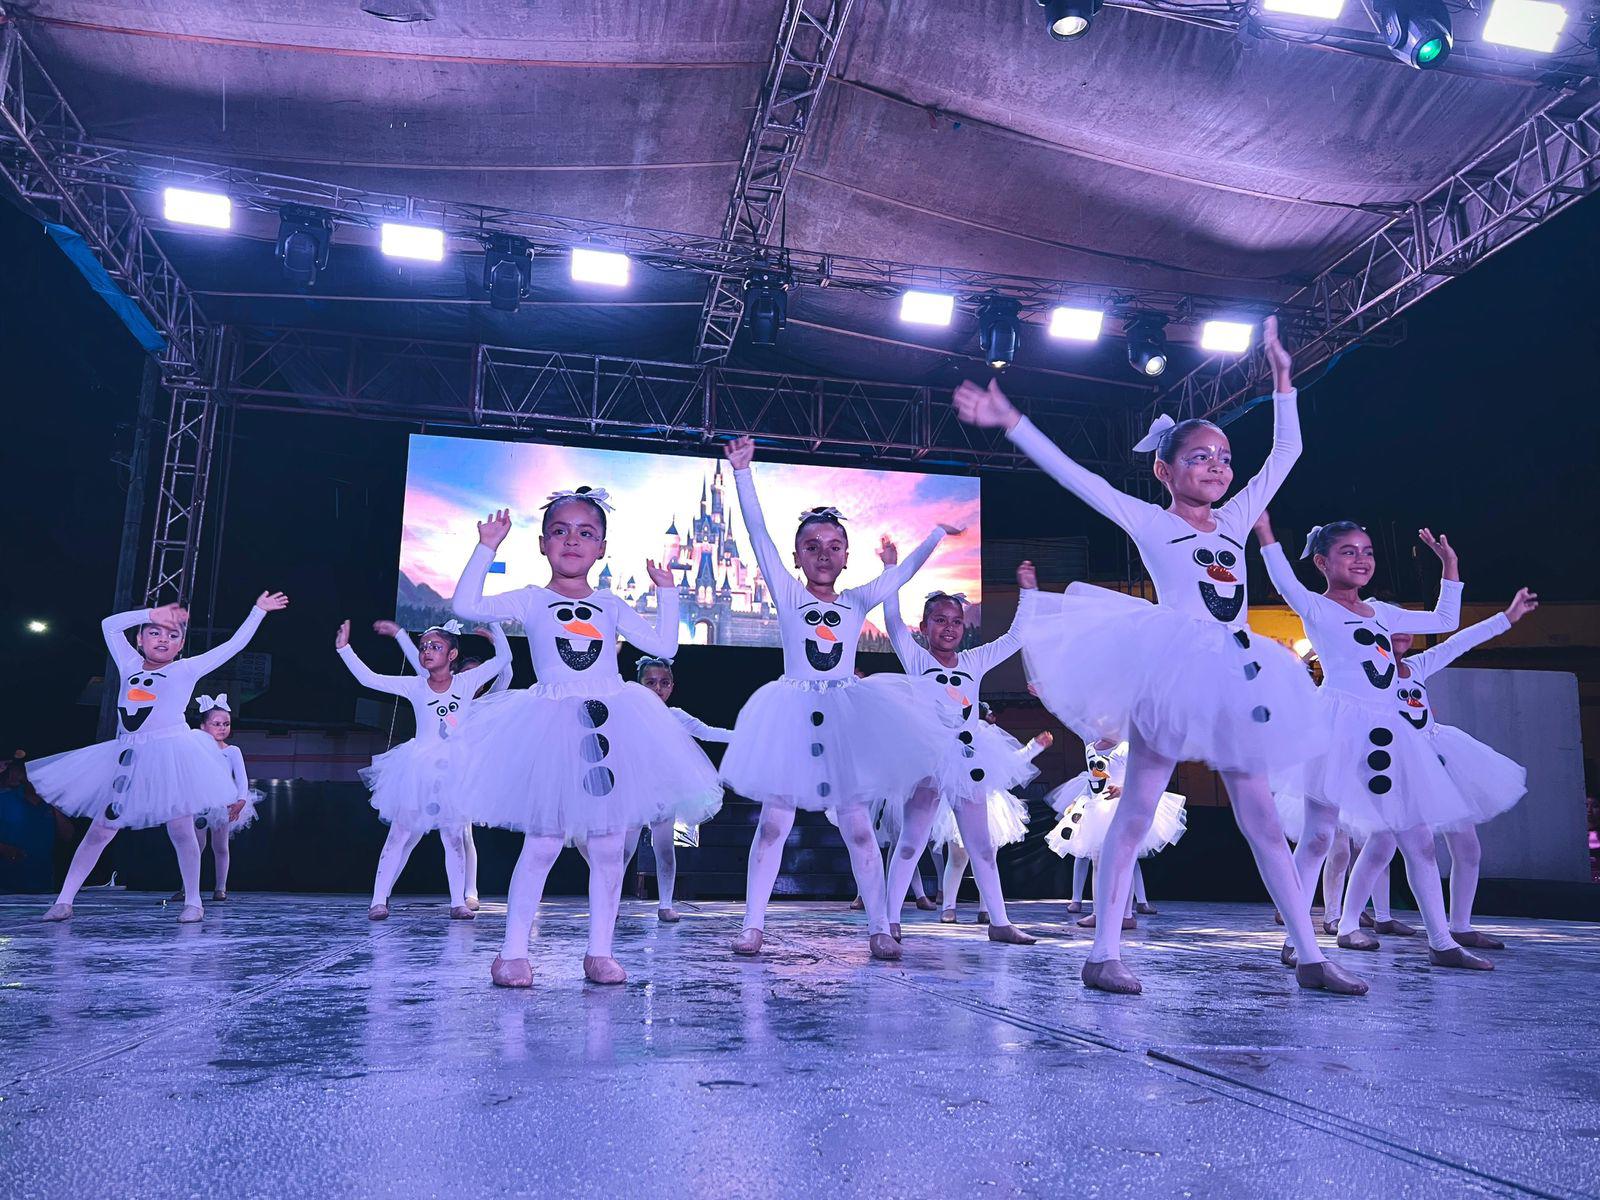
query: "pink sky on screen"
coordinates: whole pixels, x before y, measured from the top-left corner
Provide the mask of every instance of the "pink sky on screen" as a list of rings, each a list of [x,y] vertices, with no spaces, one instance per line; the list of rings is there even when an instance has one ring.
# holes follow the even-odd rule
[[[541,509],[550,491],[588,484],[611,492],[607,560],[619,589],[631,575],[645,586],[645,558],[660,559],[670,522],[687,537],[691,520],[698,516],[702,485],[712,477],[720,458],[583,449],[540,444],[412,435],[399,563],[404,576],[448,598],[477,538],[475,523],[495,508],[510,508],[514,527],[498,554],[506,573],[489,577],[488,593],[548,582],[548,569],[537,543]],[[851,537],[850,565],[840,581],[844,587],[862,584],[882,569],[875,552],[881,534],[888,533],[906,554],[939,522],[968,527],[966,535],[947,540],[901,596],[908,616],[913,621],[928,590],[963,592],[973,603],[981,599],[979,482],[976,478],[854,468],[764,463],[758,459],[753,471],[773,539],[784,550],[791,545],[802,509],[831,503],[843,512]],[[736,515],[733,531],[745,559],[753,561],[729,466],[722,463],[725,503]]]

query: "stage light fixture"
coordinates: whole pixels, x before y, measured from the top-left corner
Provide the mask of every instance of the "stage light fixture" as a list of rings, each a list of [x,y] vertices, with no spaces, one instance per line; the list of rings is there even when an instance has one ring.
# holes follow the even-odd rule
[[[1095,17],[1103,6],[1103,0],[1039,0],[1040,5],[1046,9],[1047,26],[1052,39],[1059,41],[1075,40],[1087,34]]]
[[[319,210],[298,206],[285,206],[280,213],[280,224],[276,252],[290,281],[307,288],[314,284],[318,275],[328,264],[333,225],[332,216]]]
[[[743,283],[744,306],[741,325],[747,331],[751,345],[768,347],[776,345],[780,334],[787,322],[787,295],[793,281],[791,272],[786,268],[761,266],[751,269]]]
[[[1553,52],[1570,15],[1562,5],[1541,0],[1494,0],[1481,31],[1484,40],[1494,44],[1544,53]]]
[[[627,286],[630,276],[630,259],[624,254],[581,247],[574,247],[570,256],[570,276],[573,281],[619,287]]]
[[[1099,339],[1105,315],[1099,310],[1059,306],[1052,310],[1048,330],[1052,337],[1078,341],[1093,342]]]
[[[953,295],[915,290],[909,290],[902,294],[900,318],[908,323],[939,326],[949,326],[954,310],[954,299]]]
[[[49,626],[47,622],[38,619],[34,619],[27,622],[27,628],[30,633],[42,635],[49,631]]]
[[[1020,304],[1016,300],[998,296],[988,296],[981,301],[978,308],[979,342],[984,358],[991,368],[1002,370],[1015,361],[1020,342]]]
[[[1306,17],[1331,21],[1336,20],[1342,15],[1345,0],[1264,0],[1262,8],[1265,12]]]
[[[1164,372],[1168,363],[1167,340],[1165,332],[1166,318],[1155,314],[1140,314],[1128,319],[1125,326],[1128,357],[1131,366],[1140,373],[1148,377],[1158,376]]]
[[[1208,351],[1222,353],[1239,354],[1248,351],[1252,339],[1253,325],[1246,323],[1218,320],[1207,320],[1202,326],[1201,347]]]
[[[1443,0],[1369,0],[1378,31],[1384,39],[1391,54],[1398,60],[1418,69],[1427,69],[1439,66],[1448,58],[1453,46],[1452,23]]]
[[[223,230],[231,229],[231,200],[227,195],[168,186],[164,191],[164,217],[174,223]]]
[[[440,228],[385,222],[381,225],[381,249],[386,256],[420,261],[441,262],[444,255],[444,232]]]
[[[483,277],[483,285],[489,296],[491,307],[498,311],[515,313],[531,289],[531,244],[524,239],[504,234],[491,235],[485,250]]]

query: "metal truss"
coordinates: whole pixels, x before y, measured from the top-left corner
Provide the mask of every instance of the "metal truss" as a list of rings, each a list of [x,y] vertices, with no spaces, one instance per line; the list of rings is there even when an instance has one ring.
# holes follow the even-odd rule
[[[1411,206],[1410,212],[1387,223],[1296,293],[1285,306],[1285,332],[1293,347],[1297,374],[1309,372],[1350,346],[1367,340],[1377,329],[1451,279],[1466,272],[1582,198],[1600,190],[1600,106],[1591,99],[1582,106],[1563,101],[1534,116]],[[1176,417],[1218,417],[1269,387],[1270,373],[1260,352],[1236,359],[1209,358],[1169,389],[1153,404],[1151,411],[1175,411]]]
[[[634,445],[702,443],[751,432],[775,449],[825,458],[971,468],[1017,468],[1029,465],[1007,442],[959,423],[944,391],[922,386],[733,369],[711,363],[691,364],[284,329],[232,329],[222,387],[237,407],[477,429],[528,436],[626,442]],[[1134,409],[1021,398],[1036,422],[1071,455],[1100,471],[1119,477],[1129,464]]]
[[[782,209],[790,176],[829,74],[853,0],[787,0],[768,72],[764,80],[722,228],[722,241],[732,246],[764,248]],[[724,361],[732,350],[743,313],[743,276],[717,272],[710,281],[699,324],[696,362]]]
[[[210,384],[169,384],[170,408],[150,546],[145,602],[154,605],[170,601],[191,602],[208,493],[218,411],[220,407]]]

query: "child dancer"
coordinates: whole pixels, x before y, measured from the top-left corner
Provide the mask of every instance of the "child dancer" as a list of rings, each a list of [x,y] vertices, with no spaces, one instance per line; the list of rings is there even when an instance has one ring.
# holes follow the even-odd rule
[[[944,852],[945,861],[940,871],[941,901],[940,923],[957,923],[958,896],[970,859],[953,812],[947,804],[941,802],[930,834],[935,850]],[[991,842],[996,849],[1023,841],[1026,835],[1028,817],[1026,802],[1008,791],[989,795],[987,816]],[[1029,764],[1053,744],[1053,734],[1043,730],[1017,752]],[[977,920],[980,925],[991,925],[990,913],[983,907],[981,897]],[[995,718],[986,704],[980,704],[981,719],[992,724]]]
[[[1412,639],[1408,633],[1393,638],[1397,667],[1396,686],[1402,719],[1427,735],[1446,770],[1473,808],[1469,817],[1437,827],[1451,853],[1449,934],[1458,945],[1475,949],[1504,950],[1504,942],[1472,929],[1472,912],[1482,854],[1476,826],[1513,807],[1526,792],[1526,769],[1459,729],[1436,721],[1428,698],[1426,680],[1461,656],[1503,633],[1538,606],[1538,596],[1523,587],[1505,611],[1470,627],[1431,648],[1406,658]],[[1380,920],[1376,932],[1385,932]],[[1365,904],[1360,896],[1352,902]]]
[[[1061,857],[1074,856],[1073,894],[1068,912],[1079,912],[1090,864],[1100,856],[1105,835],[1118,806],[1125,778],[1128,743],[1104,739],[1085,745],[1086,771],[1053,792],[1047,800],[1062,818],[1045,839],[1051,850]],[[1157,803],[1154,821],[1138,847],[1139,857],[1152,855],[1180,840],[1186,829],[1185,796],[1163,791]],[[1145,893],[1142,872],[1136,860],[1128,912],[1123,919],[1124,930],[1137,927],[1132,911],[1153,915],[1156,911]],[[1094,928],[1103,905],[1096,903],[1096,913],[1077,922],[1081,927]]]
[[[467,620],[518,620],[526,633],[538,683],[487,701],[467,729],[463,791],[471,820],[519,831],[525,835],[509,890],[505,940],[490,970],[496,986],[532,987],[529,936],[547,875],[565,842],[585,845],[589,866],[590,925],[584,975],[596,984],[622,984],[627,974],[612,955],[615,922],[620,902],[625,836],[635,828],[675,817],[697,825],[720,807],[722,792],[714,769],[700,748],[648,689],[622,679],[616,658],[620,635],[648,654],[669,655],[679,644],[678,595],[670,571],[647,562],[658,608],[655,627],[613,593],[595,590],[588,577],[606,551],[608,493],[587,487],[552,494],[544,508],[539,545],[550,566],[550,583],[485,598],[482,588],[497,551],[512,528],[509,512],[502,510],[478,525],[479,540],[455,592],[454,609]]]
[[[1439,601],[1430,613],[1359,598],[1375,569],[1372,539],[1354,522],[1342,521],[1312,529],[1302,557],[1311,557],[1328,584],[1321,596],[1299,584],[1263,510],[1254,527],[1271,580],[1288,605],[1301,616],[1323,667],[1322,718],[1328,734],[1327,750],[1295,771],[1300,782],[1284,791],[1305,797],[1303,831],[1294,857],[1303,887],[1302,907],[1309,918],[1309,894],[1339,821],[1368,838],[1353,869],[1338,930],[1338,944],[1346,949],[1375,950],[1379,939],[1359,929],[1359,918],[1378,871],[1391,860],[1397,841],[1406,860],[1408,879],[1428,932],[1430,962],[1438,966],[1489,971],[1493,964],[1461,948],[1449,935],[1430,826],[1469,816],[1470,808],[1421,731],[1401,720],[1395,710],[1393,633],[1447,631],[1458,625],[1461,593],[1457,557],[1447,541],[1421,529],[1420,538],[1443,562]],[[1292,964],[1296,947],[1284,944],[1285,964]]]
[[[689,735],[699,741],[725,743],[731,739],[733,731],[708,725],[681,708],[671,707],[669,702],[675,688],[675,676],[672,660],[645,655],[636,666],[636,680],[656,695]],[[677,831],[674,820],[666,819],[650,825],[652,848],[656,862],[658,890],[658,921],[677,924],[682,918],[673,906],[677,874],[676,851]],[[624,850],[624,865],[633,858],[640,840],[640,828],[629,833]],[[698,828],[686,827],[684,833],[688,845],[698,845]]]
[[[414,738],[380,755],[360,774],[372,793],[372,805],[390,828],[376,869],[369,921],[387,920],[392,889],[412,851],[427,831],[438,830],[443,845],[452,919],[471,920],[474,914],[465,901],[465,821],[457,801],[457,763],[451,761],[451,750],[480,688],[500,673],[506,658],[498,648],[494,659],[471,671],[457,672],[453,668],[459,656],[459,625],[433,627],[423,632],[417,661],[422,674],[381,676],[367,668],[349,645],[350,622],[342,623],[334,643],[341,660],[363,686],[407,699],[413,706],[416,728]],[[395,636],[403,642],[407,640],[401,630]]]
[[[238,789],[212,737],[186,724],[186,710],[198,682],[243,650],[268,612],[282,610],[289,602],[282,593],[262,593],[242,627],[227,642],[193,658],[181,659],[189,612],[176,604],[115,614],[102,621],[102,633],[121,678],[106,683],[120,690],[116,739],[39,760],[30,766],[30,780],[44,799],[69,816],[91,816],[93,822],[73,856],[61,893],[42,919],[59,922],[71,918],[75,896],[118,830],[165,824],[177,854],[185,899],[178,921],[189,924],[203,919],[199,888],[200,851],[194,828],[194,814],[237,799]],[[136,647],[130,646],[123,632],[137,626]]]
[[[965,634],[965,598],[937,591],[926,596],[920,626],[923,644],[916,642],[902,618],[897,591],[883,600],[886,631],[905,672],[937,686],[925,689],[926,701],[938,714],[946,739],[934,773],[937,793],[916,792],[904,805],[896,849],[888,875],[887,890],[892,936],[900,938],[899,914],[918,861],[928,843],[936,812],[948,811],[972,866],[983,909],[990,914],[989,940],[1011,944],[1031,944],[1036,940],[1009,923],[999,875],[991,823],[996,823],[1010,840],[1018,840],[1016,807],[1022,805],[1008,790],[1029,782],[1038,772],[1017,741],[979,715],[979,694],[984,674],[1020,649],[1015,627],[1038,584],[1031,562],[1018,566],[1019,602],[1012,629],[994,641],[966,650],[959,649]],[[878,553],[888,570],[898,563],[898,547],[885,537]],[[937,841],[942,845],[951,841],[948,828]],[[954,909],[955,892],[946,888],[950,907]]]
[[[998,386],[963,383],[954,396],[959,417],[971,424],[1004,429],[1013,442],[1062,485],[1130,534],[1160,594],[1156,605],[1102,589],[1073,585],[1056,610],[1029,621],[1022,632],[1029,674],[1046,706],[1088,742],[1110,737],[1131,743],[1124,790],[1100,858],[1101,911],[1123,910],[1137,853],[1176,762],[1200,759],[1220,771],[1267,888],[1290,922],[1289,932],[1299,953],[1299,986],[1362,995],[1367,986],[1322,958],[1266,783],[1266,774],[1315,752],[1314,685],[1291,652],[1247,631],[1243,549],[1249,529],[1300,453],[1300,437],[1291,362],[1269,317],[1262,339],[1274,377],[1275,443],[1263,468],[1232,501],[1216,506],[1233,481],[1231,446],[1223,431],[1208,421],[1159,419],[1137,449],[1156,451],[1155,474],[1171,495],[1167,509],[1127,496],[1065,455],[1012,406]],[[1090,987],[1122,993],[1138,993],[1140,983],[1120,961],[1120,921],[1101,922],[1082,979]]]
[[[475,634],[490,641],[496,658],[504,658],[504,665],[492,681],[478,689],[475,699],[504,692],[509,688],[513,678],[513,665],[509,643],[497,622],[474,629]],[[478,889],[478,858],[473,838],[472,827],[470,823],[463,829],[464,887],[464,903],[475,914],[481,907]],[[415,645],[408,634],[394,621],[380,620],[373,624],[374,631],[382,636],[394,638],[408,664],[419,674],[425,673]],[[485,659],[469,655],[458,660],[455,666],[456,674],[463,674],[484,665]],[[458,621],[450,620],[442,628],[458,636],[462,630]]]
[[[213,739],[229,769],[238,797],[230,803],[215,805],[195,817],[195,830],[202,857],[208,835],[214,857],[215,880],[212,902],[227,901],[227,881],[231,859],[230,844],[231,838],[254,822],[257,816],[256,804],[262,799],[262,793],[250,787],[242,754],[239,749],[228,744],[231,733],[232,715],[227,696],[224,692],[215,697],[200,695],[196,702],[201,718],[201,729]]]
[[[918,690],[928,685],[901,676],[877,675],[858,680],[854,672],[856,648],[867,613],[908,582],[952,526],[937,526],[902,565],[887,568],[866,586],[838,591],[834,585],[848,562],[848,537],[838,510],[826,506],[802,513],[792,556],[806,583],[796,582],[767,530],[750,468],[756,444],[746,435],[726,446],[754,555],[777,610],[784,662],[783,677],[760,688],[743,707],[722,765],[723,780],[732,790],[761,804],[761,814],[750,854],[744,927],[732,948],[740,956],[760,953],[767,907],[796,810],[835,810],[869,920],[869,947],[873,959],[899,960],[902,951],[890,935],[883,868],[874,837],[869,807],[880,798],[895,806],[915,791],[930,803],[935,793],[929,765],[940,761],[948,736]]]

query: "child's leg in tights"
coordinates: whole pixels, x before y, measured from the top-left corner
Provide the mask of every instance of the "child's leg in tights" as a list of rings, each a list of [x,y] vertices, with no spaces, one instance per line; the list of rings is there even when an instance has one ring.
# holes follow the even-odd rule
[[[964,847],[951,842],[946,845],[946,864],[942,879],[943,899],[943,911],[953,914],[957,907],[959,893],[969,862],[969,855]]]
[[[852,867],[869,922],[869,935],[888,934],[890,925],[882,864],[870,815],[864,806],[856,805],[838,812],[839,827],[850,855]],[[909,827],[911,805],[908,801],[907,827]],[[925,844],[927,836],[927,827],[920,833]],[[905,885],[902,881],[901,900],[903,901]],[[897,852],[896,867],[901,862]],[[931,824],[931,805],[929,819]]]
[[[1010,925],[998,871],[996,852],[988,824],[986,804],[964,804],[955,806],[955,818],[972,867],[974,878],[979,892],[981,908],[989,914],[992,927],[1004,927]]]
[[[590,871],[589,886],[590,916],[587,952],[589,956],[607,958],[612,957],[614,930],[619,908],[625,864],[625,835],[619,832],[592,836],[588,840]],[[636,829],[631,835],[635,843],[640,833]]]
[[[450,827],[440,827],[439,833],[444,853],[444,858],[451,908],[462,908],[466,906],[465,895],[466,868],[465,851],[465,840],[466,824]]]
[[[104,850],[116,835],[117,828],[97,817],[92,823],[75,851],[56,903],[70,906],[87,878],[92,872]]]
[[[795,810],[784,806],[763,804],[749,857],[747,872],[747,895],[744,929],[763,930],[766,911],[781,864],[784,845],[795,820]]]
[[[1159,798],[1169,782],[1175,763],[1150,749],[1135,729],[1131,736],[1122,794],[1097,858],[1095,912],[1111,919],[1096,921],[1094,942],[1089,955],[1090,964],[1120,959],[1121,922],[1113,916],[1125,908],[1131,893],[1132,872],[1139,844],[1151,826]]]
[[[1309,913],[1319,876],[1334,844],[1337,832],[1338,808],[1318,803],[1308,799],[1303,802],[1304,812],[1304,826],[1302,836],[1295,848],[1293,858],[1301,891]]]
[[[905,803],[899,836],[890,863],[886,885],[887,911],[891,924],[898,924],[898,917],[905,903],[912,876],[916,873],[918,862],[927,844],[930,830],[937,807],[937,793],[928,788],[918,788]]]
[[[1385,873],[1398,845],[1394,835],[1385,831],[1370,834],[1358,853],[1347,883],[1342,912],[1338,927],[1338,936],[1345,937],[1359,930],[1360,916],[1380,876]]]
[[[1071,902],[1075,905],[1081,905],[1090,870],[1091,860],[1086,857],[1079,856],[1074,858]]]
[[[1341,913],[1345,878],[1353,857],[1351,842],[1348,834],[1342,830],[1338,830],[1324,863],[1322,875],[1323,921],[1336,924]]]
[[[227,827],[213,828],[209,831],[211,848],[213,853],[215,871],[214,892],[227,894],[227,881],[231,860],[231,841]]]
[[[675,847],[675,822],[670,818],[650,825],[652,848],[655,860],[658,885],[658,910],[668,910],[673,908],[677,870]]]
[[[392,823],[381,852],[375,876],[372,905],[386,905],[399,875],[421,837],[421,833]]]
[[[1289,853],[1273,798],[1264,776],[1230,773],[1223,775],[1237,823],[1250,846],[1263,882],[1285,920],[1286,928],[1300,964],[1309,965],[1325,961],[1316,939],[1310,916],[1310,904],[1301,888],[1294,860]]]
[[[186,907],[197,907],[201,904],[199,885],[201,850],[192,815],[173,818],[165,824],[178,859]]]
[[[464,832],[465,878],[464,890],[467,900],[476,902],[479,898],[478,883],[478,858],[471,825],[469,823]]]
[[[1449,928],[1455,932],[1472,932],[1472,912],[1481,864],[1481,846],[1475,825],[1464,829],[1445,833],[1444,837],[1452,859],[1450,882]]]
[[[1133,884],[1133,899],[1142,906],[1148,903],[1141,863],[1136,860],[1134,865]]]
[[[548,875],[562,848],[562,838],[554,836],[539,836],[525,835],[522,848],[512,873],[508,892],[506,930],[501,953],[503,960],[527,959],[530,933]],[[594,872],[591,863],[591,887]]]

